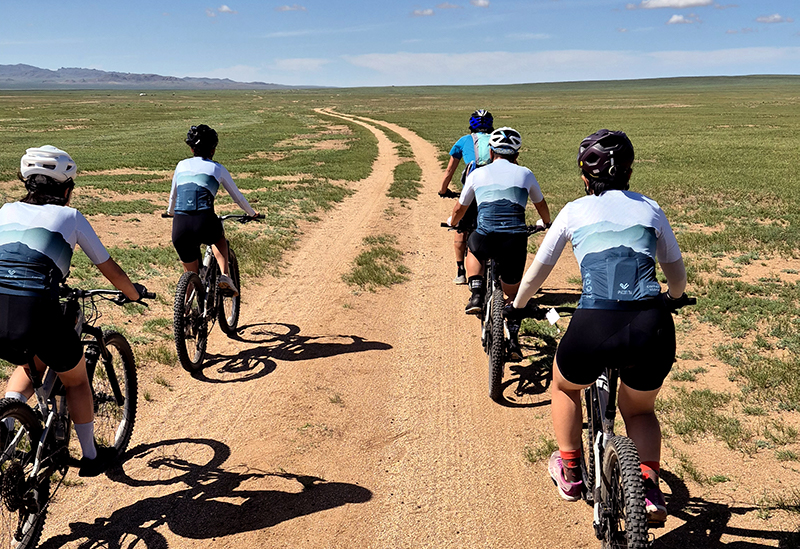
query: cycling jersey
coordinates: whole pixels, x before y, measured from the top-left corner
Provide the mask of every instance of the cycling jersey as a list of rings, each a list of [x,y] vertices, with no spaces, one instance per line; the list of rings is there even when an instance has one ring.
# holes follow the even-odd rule
[[[656,278],[655,261],[671,263],[681,259],[680,249],[664,212],[655,201],[641,194],[629,191],[611,190],[598,196],[590,195],[567,204],[561,211],[548,231],[536,255],[536,260],[547,265],[555,265],[567,241],[571,241],[576,258],[580,266],[583,285],[582,295],[578,307],[593,309],[617,309],[614,303],[651,299],[662,291]]]
[[[545,200],[534,174],[527,168],[514,164],[503,158],[497,158],[494,162],[470,173],[459,198],[459,204],[464,205],[470,204],[474,197],[478,204],[478,232],[485,234],[494,233],[526,233],[525,208],[528,198],[535,204]]]
[[[95,265],[109,260],[110,256],[85,217],[72,207],[53,205],[34,205],[21,202],[6,203],[0,210],[0,294],[57,298],[59,284],[68,274],[75,244],[77,243]]]
[[[193,157],[180,161],[177,165],[173,177],[168,209],[169,214],[182,214],[214,209],[214,200],[221,184],[235,202],[251,217],[256,213],[234,183],[230,174],[226,168],[217,162],[200,157]]]

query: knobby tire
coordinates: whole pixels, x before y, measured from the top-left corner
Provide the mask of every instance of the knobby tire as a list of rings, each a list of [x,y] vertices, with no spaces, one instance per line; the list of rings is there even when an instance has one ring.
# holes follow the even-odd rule
[[[229,248],[229,275],[239,291],[239,295],[235,296],[221,294],[220,305],[218,312],[218,319],[221,330],[229,337],[235,336],[237,332],[240,309],[242,287],[241,287],[238,261],[232,249]]]
[[[14,427],[10,433],[4,425],[0,426],[0,501],[0,548],[26,548],[35,547],[39,542],[46,517],[47,505],[50,495],[50,478],[46,477],[38,482],[26,482],[25,478],[32,469],[36,451],[42,432],[41,424],[30,407],[14,399],[1,399],[0,404],[0,424],[5,419],[14,419]],[[20,437],[13,449],[9,448],[18,433]]]
[[[503,401],[502,383],[505,360],[505,346],[504,329],[503,308],[504,304],[503,293],[501,289],[495,289],[491,296],[491,308],[490,321],[491,325],[488,332],[490,339],[490,343],[488,351],[489,355],[489,395],[492,400],[499,403]]]
[[[134,428],[138,399],[138,386],[134,354],[127,340],[117,331],[105,331],[103,337],[104,343],[108,353],[108,358],[99,357],[92,381],[92,388],[95,418],[94,423],[96,440],[102,444],[115,447],[120,455],[126,450],[131,438]]]
[[[202,281],[195,272],[185,272],[179,280],[175,295],[173,329],[177,355],[182,367],[189,372],[193,372],[201,368],[205,353],[207,342],[207,322],[203,317],[205,304],[205,291]]]
[[[601,485],[601,495],[604,508],[604,531],[603,548],[649,548],[648,527],[645,506],[645,493],[638,452],[632,440],[622,436],[614,436],[609,441],[604,453],[603,466],[603,479]]]
[[[602,420],[601,413],[598,409],[599,406],[594,397],[593,387],[589,387],[584,390],[584,398],[586,409],[586,446],[583,455],[585,460],[586,472],[586,486],[584,496],[585,501],[591,505],[595,502],[594,492],[596,483],[595,468],[594,444],[598,434],[602,429]]]

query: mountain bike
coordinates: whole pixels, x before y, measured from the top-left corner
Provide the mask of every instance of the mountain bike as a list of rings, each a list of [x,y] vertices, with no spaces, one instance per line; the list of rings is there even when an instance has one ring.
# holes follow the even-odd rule
[[[664,522],[648,524],[645,508],[645,491],[638,452],[633,441],[627,437],[615,435],[614,430],[616,411],[616,396],[619,377],[619,367],[606,369],[594,384],[584,390],[584,399],[587,413],[586,434],[589,452],[584,454],[587,458],[584,499],[594,507],[593,522],[595,534],[605,548],[646,548],[650,545],[648,528],[664,527]],[[694,305],[697,299],[688,297],[684,294],[681,298],[670,302],[668,306],[673,313],[685,305]]]
[[[481,320],[481,342],[488,357],[488,365],[489,397],[494,401],[500,403],[503,398],[503,390],[502,385],[505,364],[507,360],[508,340],[510,336],[507,323],[503,313],[505,304],[505,300],[496,260],[491,258],[486,262],[483,293],[484,299],[479,316]],[[528,236],[537,232],[544,231],[546,227],[530,225],[526,227]],[[451,228],[447,223],[443,222],[440,226]]]
[[[173,328],[177,354],[182,367],[189,372],[198,371],[202,366],[207,346],[208,336],[215,322],[219,321],[220,328],[227,336],[232,337],[237,333],[242,291],[238,261],[235,253],[228,242],[229,258],[229,274],[240,294],[234,295],[216,287],[221,272],[211,247],[207,245],[199,273],[185,272],[179,280],[175,295]],[[264,219],[263,215],[253,217],[246,215],[226,215],[219,218],[224,221],[231,219],[244,223],[257,219]]]
[[[36,403],[33,408],[15,399],[0,399],[0,527],[0,548],[35,546],[41,536],[48,506],[71,466],[78,462],[70,456],[69,445],[72,424],[66,402],[66,392],[55,371],[49,368],[42,375],[34,368],[28,370],[35,392]],[[101,316],[96,308],[96,300],[105,299],[119,305],[130,302],[121,291],[113,290],[81,290],[63,286],[60,292],[64,314],[75,321],[75,329],[82,338],[87,372],[93,396],[95,438],[98,443],[115,447],[119,455],[127,448],[134,428],[137,400],[137,381],[134,355],[125,337],[116,331],[105,330],[95,325]],[[152,299],[156,294],[143,292],[141,298]],[[33,355],[29,354],[28,364],[33,365]]]

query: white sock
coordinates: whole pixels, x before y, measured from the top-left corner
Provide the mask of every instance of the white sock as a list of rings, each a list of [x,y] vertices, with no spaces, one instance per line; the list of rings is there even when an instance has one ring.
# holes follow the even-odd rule
[[[27,403],[27,398],[22,394],[18,392],[6,392],[5,398],[15,399],[23,403]],[[14,426],[14,418],[6,418],[3,422],[5,423],[6,427],[9,431],[13,430]]]
[[[74,427],[77,434],[84,458],[91,460],[93,460],[97,455],[94,439],[94,421],[82,424],[74,424]]]

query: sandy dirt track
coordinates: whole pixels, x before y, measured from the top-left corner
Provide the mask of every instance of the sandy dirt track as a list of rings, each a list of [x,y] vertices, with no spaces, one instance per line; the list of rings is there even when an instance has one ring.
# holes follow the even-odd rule
[[[142,399],[126,463],[115,473],[63,490],[52,508],[41,543],[46,546],[167,547],[596,547],[588,505],[559,501],[543,461],[532,466],[524,457],[525,446],[551,436],[548,392],[536,396],[524,407],[503,407],[488,400],[486,357],[479,343],[479,320],[462,314],[468,291],[451,283],[454,272],[452,235],[438,226],[453,206],[436,195],[442,175],[435,148],[414,133],[393,124],[320,110],[322,115],[347,119],[368,128],[378,139],[379,153],[369,177],[352,185],[355,193],[308,230],[288,259],[285,275],[244,281],[240,338],[231,341],[215,328],[209,344],[208,366],[193,378],[177,366],[163,371],[172,387],[150,402]],[[411,272],[409,282],[373,293],[355,293],[342,280],[367,235],[395,234]],[[398,207],[385,195],[399,160],[381,125],[407,138],[422,170],[423,193],[406,208]],[[577,275],[573,257],[565,254],[545,288],[553,293],[576,293],[566,278]],[[394,204],[394,216],[387,216],[386,209]]]

